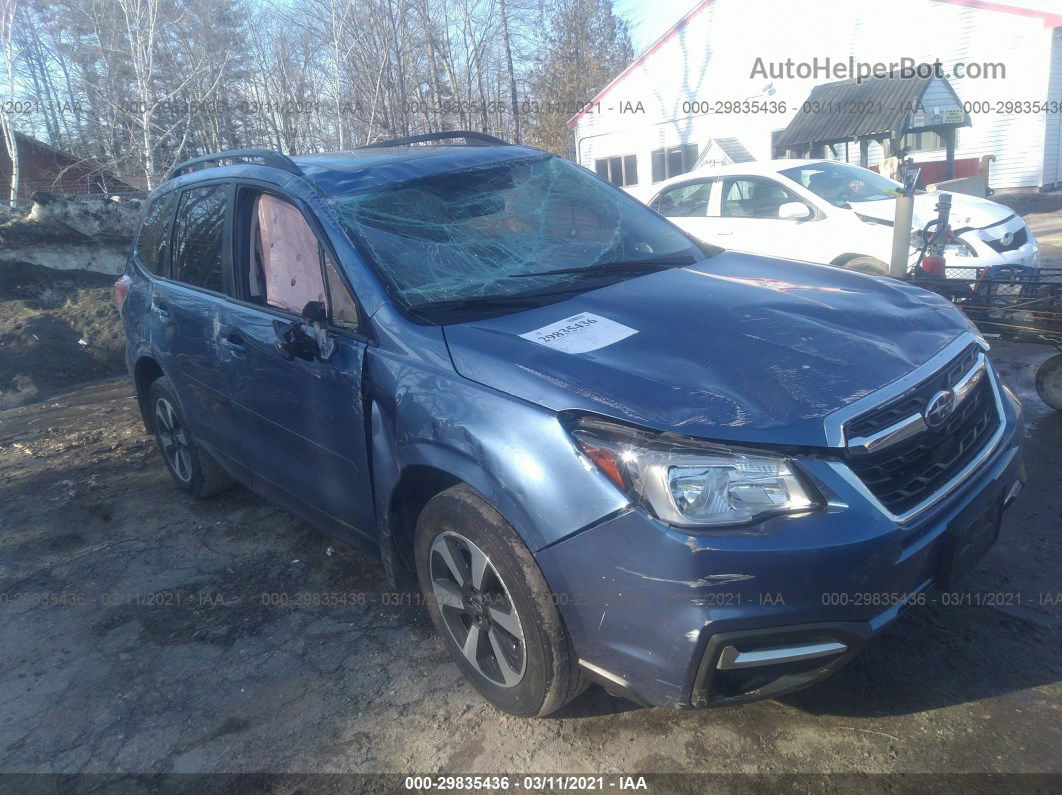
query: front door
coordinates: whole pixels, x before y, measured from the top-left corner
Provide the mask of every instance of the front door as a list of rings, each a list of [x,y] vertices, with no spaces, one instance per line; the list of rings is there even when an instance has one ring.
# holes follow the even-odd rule
[[[789,202],[808,203],[773,179],[757,176],[735,176],[721,179],[718,227],[720,236],[719,245],[739,251],[776,257],[810,261],[821,261],[817,249],[829,242],[820,238],[823,233],[814,219],[799,220],[779,218],[779,207]]]
[[[375,519],[368,467],[367,441],[362,378],[367,344],[359,329],[357,307],[333,257],[295,205],[271,193],[241,187],[238,194],[235,232],[237,238],[237,293],[242,299],[231,304],[220,335],[228,354],[233,402],[241,417],[244,462],[253,470],[258,490],[305,513],[334,520],[350,536],[375,537]],[[278,340],[309,301],[322,301],[328,314],[327,338],[335,345],[329,358],[293,356],[277,347]]]

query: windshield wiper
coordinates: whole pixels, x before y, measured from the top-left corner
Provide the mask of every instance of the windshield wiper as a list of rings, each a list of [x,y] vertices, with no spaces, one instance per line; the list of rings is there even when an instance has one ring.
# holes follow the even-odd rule
[[[570,294],[575,290],[570,286],[511,295],[499,294],[491,294],[416,303],[408,306],[406,310],[416,313],[485,308],[522,307],[539,303],[543,299]]]
[[[652,259],[624,260],[601,263],[580,267],[569,267],[525,273],[513,274],[511,278],[523,278],[543,276],[573,274],[583,274],[595,276],[606,276],[610,274],[622,274],[648,272],[679,266],[690,265],[697,261],[694,257],[685,255],[680,257],[664,257]]]
[[[578,284],[571,281],[537,290],[514,294],[489,294],[415,303],[407,306],[407,312],[423,315],[452,311],[459,312],[468,310],[517,309],[535,306],[582,291],[586,280],[579,280]],[[604,263],[578,268],[564,268],[533,273],[513,274],[510,278],[550,275],[573,274],[585,275],[591,279],[602,279],[634,273],[645,273],[672,267],[692,264],[698,261],[694,256],[685,255],[680,257],[667,257]]]

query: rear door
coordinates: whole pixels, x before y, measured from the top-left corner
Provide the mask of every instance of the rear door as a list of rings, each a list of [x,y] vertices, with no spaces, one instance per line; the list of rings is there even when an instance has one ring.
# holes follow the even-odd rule
[[[219,330],[225,316],[231,284],[231,227],[230,222],[233,185],[227,181],[196,185],[182,190],[178,199],[170,246],[171,251],[168,278],[155,283],[150,311],[155,315],[158,332],[154,344],[162,359],[160,365],[173,382],[193,432],[210,451],[232,459],[238,456],[239,446]]]
[[[233,398],[240,415],[245,463],[252,469],[259,489],[296,511],[327,521],[354,541],[375,537],[375,517],[369,476],[362,377],[367,344],[352,291],[323,235],[303,208],[277,192],[242,184],[237,194],[235,275],[237,298],[221,331],[222,341],[232,359],[230,371]],[[279,335],[287,325],[297,320],[307,301],[324,301],[329,315],[325,333],[336,349],[328,360],[290,357],[276,347]]]
[[[158,279],[169,278],[170,260],[170,248],[173,222],[179,191],[175,190],[152,198],[145,211],[131,255],[139,270],[148,274],[148,278],[134,278],[131,285],[130,292],[122,308],[122,317],[135,331],[136,339],[127,339],[127,345],[147,341],[157,354],[166,352],[165,345],[169,332],[169,319],[156,310],[153,295],[159,283]]]

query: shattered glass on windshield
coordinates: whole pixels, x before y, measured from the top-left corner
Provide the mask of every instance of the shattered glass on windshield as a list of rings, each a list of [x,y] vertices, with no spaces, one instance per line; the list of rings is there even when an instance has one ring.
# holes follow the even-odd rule
[[[690,239],[645,208],[573,164],[549,155],[486,165],[408,181],[401,184],[335,199],[333,205],[342,223],[367,250],[400,299],[410,306],[481,297],[520,296],[568,285],[587,284],[586,290],[602,285],[588,278],[621,277],[619,267],[660,261],[661,267],[692,262],[705,257]],[[624,269],[622,276],[638,275]]]

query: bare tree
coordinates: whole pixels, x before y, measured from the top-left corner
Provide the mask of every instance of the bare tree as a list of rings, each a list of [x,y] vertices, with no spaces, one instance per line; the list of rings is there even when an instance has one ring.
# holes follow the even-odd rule
[[[0,113],[0,124],[3,128],[3,134],[8,155],[12,165],[9,199],[9,207],[14,208],[17,204],[21,171],[17,136],[14,126],[14,104],[16,96],[15,77],[15,56],[13,43],[17,0],[2,0],[3,5],[0,9],[0,49],[3,55],[7,84],[7,98],[10,103],[9,109],[5,112]]]
[[[239,146],[266,146],[290,153],[335,149],[389,137],[459,128],[475,128],[518,141],[529,140],[563,152],[566,114],[528,114],[525,109],[537,100],[585,99],[623,67],[631,52],[625,25],[613,14],[611,0],[304,0],[297,5],[284,0],[21,0],[23,19],[5,53],[10,98],[33,95],[45,108],[41,115],[19,119],[34,135],[77,156],[92,159],[124,179],[153,187],[168,164],[198,153]],[[18,0],[2,0],[6,16]],[[5,116],[5,141],[9,146],[10,118]]]

